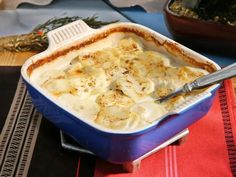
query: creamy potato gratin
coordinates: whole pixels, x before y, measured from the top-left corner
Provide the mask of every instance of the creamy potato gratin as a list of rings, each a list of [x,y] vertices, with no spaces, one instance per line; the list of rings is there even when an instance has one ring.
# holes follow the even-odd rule
[[[186,99],[186,95],[181,95],[163,103],[156,103],[154,100],[166,95],[180,87],[186,83],[190,82],[207,73],[207,71],[189,66],[176,66],[172,65],[168,57],[155,51],[149,51],[145,50],[141,43],[137,40],[133,38],[126,38],[119,41],[117,46],[90,53],[78,55],[70,64],[66,69],[62,70],[56,69],[48,71],[42,74],[40,78],[48,78],[42,81],[41,86],[49,92],[55,97],[65,106],[70,108],[77,112],[79,118],[87,119],[107,128],[121,130],[131,130],[146,126],[162,116]]]

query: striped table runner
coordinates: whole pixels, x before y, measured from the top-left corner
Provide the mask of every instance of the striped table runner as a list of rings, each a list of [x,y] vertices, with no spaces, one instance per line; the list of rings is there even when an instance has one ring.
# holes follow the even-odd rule
[[[88,177],[92,176],[99,177],[105,176],[114,177],[187,177],[198,177],[202,176],[207,177],[225,177],[236,176],[236,149],[235,145],[236,139],[235,108],[236,108],[231,81],[226,81],[220,89],[216,97],[213,105],[209,113],[199,121],[190,127],[190,133],[185,144],[178,146],[169,146],[150,156],[142,161],[140,170],[132,174],[124,172],[121,165],[114,165],[97,158],[95,156],[83,154],[66,150],[61,147],[59,130],[53,125],[41,116],[33,106],[24,84],[20,78],[19,73],[20,67],[0,67],[0,105],[1,109],[0,114],[0,128],[1,132],[0,139],[0,177],[20,176],[39,177]]]

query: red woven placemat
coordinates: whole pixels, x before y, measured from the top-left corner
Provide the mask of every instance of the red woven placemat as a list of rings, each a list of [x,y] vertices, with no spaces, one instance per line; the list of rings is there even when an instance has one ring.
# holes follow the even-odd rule
[[[141,164],[141,169],[134,173],[124,173],[121,167],[119,166],[108,163],[101,160],[97,160],[96,163],[94,176],[97,177],[107,176],[112,177],[227,177],[236,176],[236,148],[235,144],[236,140],[236,124],[235,117],[236,107],[234,93],[231,81],[224,81],[224,83],[217,94],[212,107],[206,116],[194,124],[189,128],[190,132],[185,143],[180,146],[169,146],[143,160]]]

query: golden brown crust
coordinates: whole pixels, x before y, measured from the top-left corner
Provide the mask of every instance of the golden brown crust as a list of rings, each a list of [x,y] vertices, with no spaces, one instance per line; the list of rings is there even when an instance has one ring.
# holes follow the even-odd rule
[[[82,42],[65,49],[56,52],[47,57],[38,60],[30,65],[27,69],[27,74],[30,76],[34,69],[35,69],[43,65],[52,61],[61,56],[63,56],[72,51],[77,50],[78,50],[94,43],[107,37],[113,33],[120,32],[129,33],[133,33],[147,41],[152,42],[158,47],[162,46],[166,48],[168,52],[169,52],[174,55],[180,55],[186,62],[198,67],[202,68],[210,72],[212,72],[216,70],[212,63],[208,63],[210,62],[202,63],[184,53],[176,44],[168,41],[166,41],[162,43],[153,35],[144,31],[136,29],[129,27],[122,27],[124,26],[120,27],[112,28],[96,35],[95,35],[88,39]]]

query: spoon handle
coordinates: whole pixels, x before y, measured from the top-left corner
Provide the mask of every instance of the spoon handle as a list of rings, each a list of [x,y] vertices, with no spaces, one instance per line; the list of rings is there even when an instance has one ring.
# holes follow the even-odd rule
[[[229,78],[236,76],[236,63],[234,63],[222,69],[210,74],[204,76],[197,79],[191,83],[187,84],[185,84],[183,88],[184,92],[189,92],[194,89],[197,89],[206,87],[214,84]]]

